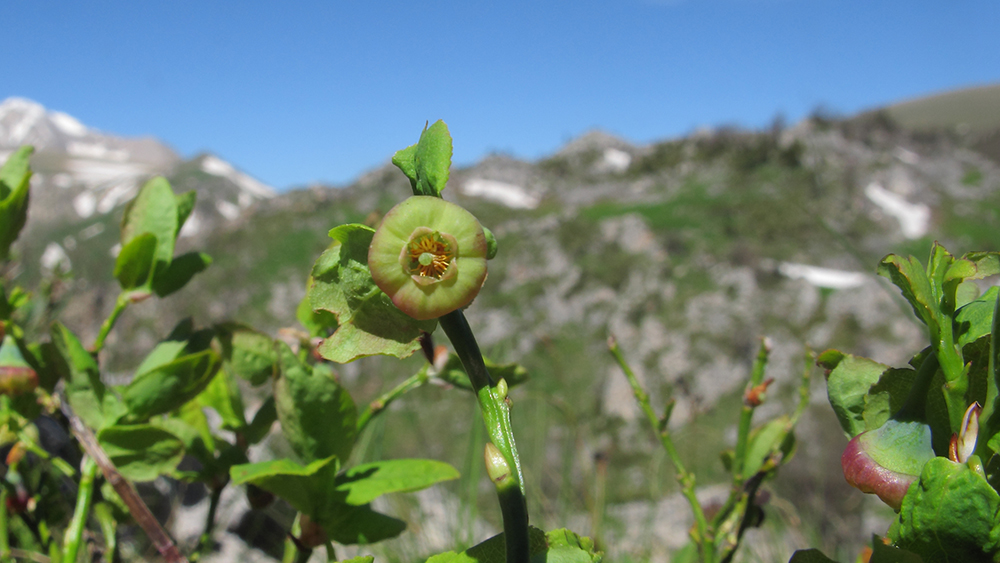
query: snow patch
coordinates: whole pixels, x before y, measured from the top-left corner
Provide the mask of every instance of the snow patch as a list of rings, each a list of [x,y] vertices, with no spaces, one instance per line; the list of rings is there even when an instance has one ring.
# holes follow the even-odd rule
[[[118,149],[111,149],[101,144],[78,142],[69,142],[67,145],[67,151],[70,155],[84,158],[101,159],[122,162],[127,161],[130,155],[127,151]]]
[[[813,286],[832,289],[849,289],[863,285],[867,279],[867,275],[863,273],[819,267],[793,263],[783,262],[777,267],[780,273],[791,279],[802,279]]]
[[[625,172],[631,163],[632,158],[630,154],[619,149],[613,148],[607,148],[603,154],[603,167],[608,170],[615,172]]]
[[[535,209],[539,204],[540,198],[527,192],[523,187],[498,181],[479,178],[474,178],[465,182],[462,186],[462,192],[467,195],[480,197],[497,202],[512,208]]]
[[[215,205],[218,212],[225,218],[231,221],[239,217],[240,213],[240,206],[224,200],[218,200]]]
[[[924,236],[928,231],[930,216],[930,208],[924,204],[913,204],[897,194],[887,190],[875,181],[865,188],[865,195],[874,203],[880,207],[882,211],[898,220],[903,235],[909,239],[915,239]]]
[[[205,173],[226,178],[230,180],[242,189],[260,198],[272,198],[275,194],[274,189],[260,182],[246,174],[236,170],[231,164],[211,155],[204,157],[201,163],[201,168]]]
[[[90,192],[84,192],[74,198],[72,204],[78,216],[85,219],[91,217],[96,210],[97,204],[97,198]]]
[[[75,118],[67,114],[60,112],[51,112],[49,116],[50,119],[56,127],[69,136],[78,137],[84,136],[88,131],[87,127],[85,126]]]
[[[45,117],[45,108],[39,104],[22,98],[10,98],[4,102],[2,114],[6,114],[9,111],[22,111],[21,119],[9,127],[7,135],[7,142],[13,145],[21,144],[30,132],[34,125]]]

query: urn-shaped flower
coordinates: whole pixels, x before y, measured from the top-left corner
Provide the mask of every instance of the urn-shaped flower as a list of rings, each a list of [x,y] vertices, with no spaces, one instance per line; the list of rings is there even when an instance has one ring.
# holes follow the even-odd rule
[[[436,318],[469,304],[479,292],[486,278],[487,245],[482,226],[472,214],[459,206],[436,197],[414,196],[397,205],[388,212],[374,235],[369,251],[368,262],[372,277],[378,287],[387,294],[398,308],[415,319],[423,320]]]

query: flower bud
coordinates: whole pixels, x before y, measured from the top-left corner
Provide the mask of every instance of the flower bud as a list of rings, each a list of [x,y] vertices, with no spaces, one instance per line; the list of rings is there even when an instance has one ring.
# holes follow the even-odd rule
[[[481,288],[486,278],[487,243],[482,227],[473,215],[459,206],[439,198],[427,196],[414,196],[400,203],[388,212],[373,237],[368,256],[368,262],[373,280],[401,311],[418,320],[434,319],[471,303]]]

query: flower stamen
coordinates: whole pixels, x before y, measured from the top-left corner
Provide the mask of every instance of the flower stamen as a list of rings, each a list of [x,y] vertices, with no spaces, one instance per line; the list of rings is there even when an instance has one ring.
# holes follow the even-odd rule
[[[414,276],[441,280],[452,265],[456,254],[454,246],[447,240],[447,236],[435,231],[417,232],[414,237],[410,240],[406,251],[408,260],[406,266],[409,273]]]

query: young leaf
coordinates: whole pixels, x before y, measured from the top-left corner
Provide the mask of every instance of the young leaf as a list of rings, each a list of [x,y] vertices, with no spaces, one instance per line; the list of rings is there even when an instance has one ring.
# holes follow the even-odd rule
[[[316,262],[312,272],[314,281],[308,295],[313,309],[327,311],[336,315],[339,325],[337,331],[320,345],[319,351],[322,356],[336,362],[345,363],[364,356],[383,354],[401,358],[409,356],[420,348],[418,338],[422,332],[433,332],[437,321],[417,321],[400,311],[375,284],[368,269],[368,252],[374,231],[363,225],[351,224],[335,228],[329,233],[335,240]]]
[[[133,481],[150,481],[161,475],[173,471],[184,456],[185,450],[184,445],[178,437],[167,431],[147,424],[139,425],[113,426],[105,428],[98,433],[98,441],[122,475]]]
[[[416,171],[417,183],[413,195],[425,195],[438,197],[445,188],[448,180],[452,154],[452,140],[446,124],[439,120],[422,132],[414,156],[414,163]]]
[[[409,492],[423,489],[442,481],[456,479],[460,476],[457,470],[450,465],[443,462],[423,459],[397,459],[370,463],[352,467],[336,478],[336,488],[337,492],[347,492],[344,500],[347,504],[359,506],[370,502],[381,495],[392,492]]]
[[[26,221],[29,198],[30,180],[32,173],[29,166],[29,158],[34,149],[30,146],[23,146],[11,155],[0,169],[0,260],[6,260],[9,254],[10,247],[17,238]]]
[[[930,327],[934,322],[938,308],[927,274],[919,261],[914,257],[904,258],[897,255],[887,255],[878,266],[877,273],[891,280],[900,290],[913,309],[918,319],[919,319]],[[932,330],[936,333],[937,329],[932,326]]]
[[[955,314],[955,333],[958,337],[957,344],[963,347],[983,336],[991,333],[994,310],[1000,292],[1000,288],[994,286],[977,298],[961,307]]]
[[[323,365],[311,366],[301,363],[286,344],[278,343],[280,374],[275,383],[275,404],[282,431],[298,455],[308,462],[333,456],[345,461],[353,448],[356,435],[356,407],[350,395],[334,380],[331,372]]]
[[[154,235],[158,241],[154,255],[154,268],[158,270],[166,267],[172,261],[175,241],[178,231],[178,217],[177,200],[167,180],[159,176],[147,182],[140,190],[137,196],[126,205],[121,226],[121,242],[124,249],[135,238],[146,233]]]
[[[397,151],[392,158],[392,163],[403,172],[405,176],[409,179],[412,189],[416,192],[417,182],[417,174],[416,161],[417,143],[404,149]]]
[[[123,290],[132,290],[147,287],[152,271],[154,256],[157,245],[157,237],[150,233],[142,233],[123,246],[116,259],[114,275]]]
[[[221,362],[219,356],[213,350],[205,350],[200,352],[183,356],[173,361],[138,374],[122,391],[122,399],[134,420],[144,420],[151,416],[166,413],[179,407],[201,393],[218,371]]]
[[[165,297],[184,287],[194,276],[208,268],[212,261],[209,255],[199,252],[191,252],[176,257],[164,268],[157,272],[153,281],[152,288],[159,297]]]

